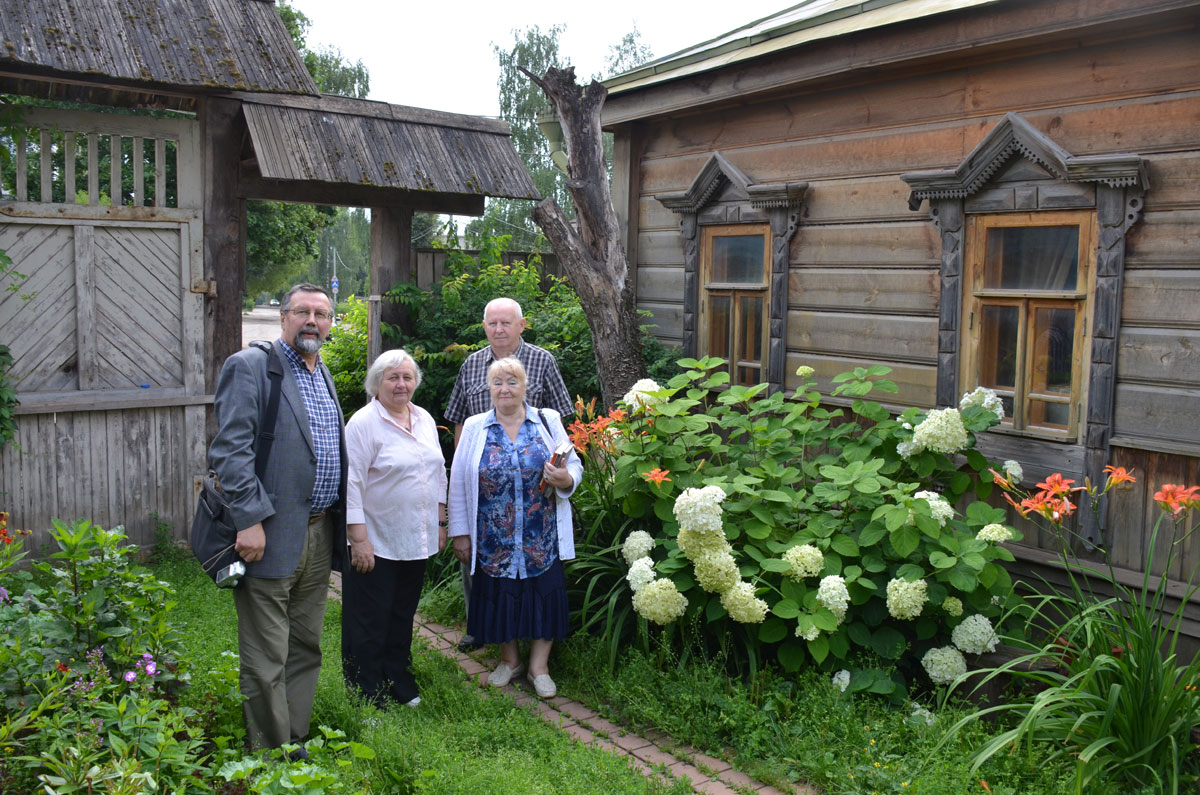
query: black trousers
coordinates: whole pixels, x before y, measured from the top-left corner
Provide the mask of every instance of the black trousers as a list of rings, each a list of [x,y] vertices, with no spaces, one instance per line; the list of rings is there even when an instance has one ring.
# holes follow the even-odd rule
[[[348,685],[359,689],[368,700],[382,705],[385,697],[402,704],[417,696],[418,688],[410,669],[414,617],[423,583],[426,560],[396,561],[376,557],[374,570],[364,575],[348,567],[343,576],[342,653],[344,677]]]

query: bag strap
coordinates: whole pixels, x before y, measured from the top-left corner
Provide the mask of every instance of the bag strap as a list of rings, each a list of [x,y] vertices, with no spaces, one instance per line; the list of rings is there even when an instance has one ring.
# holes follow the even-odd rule
[[[271,384],[266,409],[260,424],[256,455],[255,471],[257,479],[262,480],[275,438],[274,430],[277,419],[283,374],[282,363],[273,345],[263,340],[254,340],[249,345],[263,351],[268,355],[267,373]]]

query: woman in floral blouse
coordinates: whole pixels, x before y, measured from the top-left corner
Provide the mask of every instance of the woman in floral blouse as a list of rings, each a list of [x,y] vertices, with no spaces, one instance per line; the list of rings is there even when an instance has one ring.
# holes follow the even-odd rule
[[[538,695],[544,698],[555,696],[556,687],[548,672],[548,658],[553,642],[566,636],[569,627],[568,608],[562,561],[574,557],[572,518],[569,499],[582,474],[582,465],[573,448],[559,466],[551,462],[553,450],[565,446],[568,438],[556,410],[530,408],[525,402],[526,375],[521,362],[512,356],[492,363],[487,378],[494,409],[467,419],[451,468],[449,502],[450,530],[454,553],[460,561],[470,564],[473,578],[467,631],[481,643],[500,643],[501,662],[487,680],[498,687],[525,673]],[[519,658],[518,639],[531,639],[528,667]]]

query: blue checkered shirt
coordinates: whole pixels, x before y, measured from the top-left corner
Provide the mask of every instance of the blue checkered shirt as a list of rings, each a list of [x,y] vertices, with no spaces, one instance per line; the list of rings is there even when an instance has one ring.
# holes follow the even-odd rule
[[[563,380],[556,361],[550,352],[522,340],[514,355],[522,362],[526,372],[526,403],[533,408],[552,408],[565,418],[573,413],[573,403]],[[461,424],[470,416],[488,411],[493,408],[490,391],[486,382],[488,369],[495,360],[491,347],[487,346],[469,355],[461,367],[444,416],[450,423]]]
[[[298,385],[308,416],[316,459],[316,474],[311,500],[310,513],[317,514],[332,506],[338,497],[341,470],[340,451],[340,419],[336,403],[329,390],[323,375],[320,361],[311,373],[300,354],[285,342],[282,347]]]

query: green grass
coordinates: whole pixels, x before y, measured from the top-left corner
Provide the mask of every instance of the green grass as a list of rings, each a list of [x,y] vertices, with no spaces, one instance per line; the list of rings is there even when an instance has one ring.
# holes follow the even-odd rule
[[[581,745],[502,694],[486,697],[453,662],[433,651],[419,639],[414,645],[414,666],[423,701],[418,709],[396,708],[384,712],[361,704],[347,695],[340,672],[340,602],[329,601],[322,643],[324,658],[317,694],[313,726],[325,725],[345,731],[350,739],[369,745],[378,755],[375,761],[357,761],[341,774],[346,782],[365,781],[373,793],[475,793],[487,791],[531,793],[684,793],[692,790],[681,781],[671,788],[645,778],[622,758]],[[228,651],[236,651],[236,617],[231,594],[216,589],[189,560],[168,559],[155,569],[159,577],[173,583],[180,600],[172,615],[182,632],[193,685],[183,698],[193,703],[211,703],[210,693],[220,702],[217,712],[227,721],[240,722],[240,706],[229,696]]]
[[[970,710],[954,708],[940,712],[931,727],[908,710],[892,710],[880,698],[844,695],[831,685],[829,676],[812,671],[790,679],[762,672],[751,686],[729,678],[720,662],[696,659],[681,667],[672,653],[661,652],[655,659],[635,649],[626,652],[614,676],[605,673],[606,649],[589,638],[573,638],[561,646],[552,662],[562,694],[588,704],[611,720],[637,732],[655,728],[712,756],[723,756],[753,777],[776,786],[804,781],[831,793],[985,793],[978,781],[986,780],[993,795],[1058,795],[1069,790],[1072,774],[1070,765],[1001,754],[976,775],[970,775],[969,752],[995,733],[993,724],[978,723],[935,752],[944,730]]]

